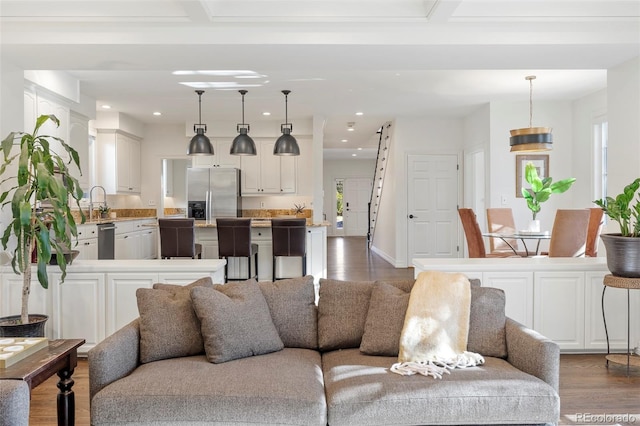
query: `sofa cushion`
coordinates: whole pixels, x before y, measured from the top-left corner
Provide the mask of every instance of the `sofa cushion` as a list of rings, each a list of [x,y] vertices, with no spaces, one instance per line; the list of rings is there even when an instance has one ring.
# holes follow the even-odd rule
[[[154,284],[154,289],[141,288],[137,289],[136,294],[140,320],[140,361],[144,363],[169,358],[199,354],[204,351],[203,342],[200,330],[200,323],[193,309],[190,294],[192,288],[202,286],[211,286],[211,279],[207,277],[185,286],[162,284]]]
[[[328,424],[339,425],[442,424],[444,418],[448,424],[532,424],[557,423],[560,415],[560,399],[555,390],[544,381],[520,371],[502,359],[487,357],[484,366],[457,369],[437,380],[419,375],[403,376],[391,373],[388,368],[396,361],[396,357],[367,356],[361,353],[356,348],[323,353],[322,360],[328,409]]]
[[[361,353],[372,355],[398,356],[399,344],[410,293],[390,284],[376,282],[373,287],[360,348]]]
[[[272,320],[285,347],[295,347],[313,349],[317,349],[318,345],[317,332],[317,309],[315,303],[315,295],[313,277],[309,275],[304,277],[279,280],[275,282],[264,281],[258,283],[268,305]]]
[[[506,321],[505,308],[505,295],[502,289],[487,287],[472,287],[471,293],[470,325],[467,346],[468,351],[476,352],[486,356],[505,358],[507,357],[506,335],[505,325]]]
[[[235,424],[326,425],[326,405],[320,355],[316,350],[286,348],[281,351],[259,356],[240,359],[220,364],[209,363],[204,355],[165,360],[140,366],[129,375],[108,385],[97,393],[91,403],[91,424],[128,425],[228,425]]]
[[[201,322],[201,330],[204,341],[205,351],[209,360],[214,363],[220,363],[240,358],[272,352],[281,350],[284,346],[272,321],[268,306],[260,288],[254,278],[246,281],[213,286],[215,288],[195,287],[191,290],[191,296],[196,313]]]
[[[326,279],[320,279],[318,309],[318,346],[321,351],[348,348],[356,348],[360,346],[366,320],[373,285],[373,281],[342,281]]]

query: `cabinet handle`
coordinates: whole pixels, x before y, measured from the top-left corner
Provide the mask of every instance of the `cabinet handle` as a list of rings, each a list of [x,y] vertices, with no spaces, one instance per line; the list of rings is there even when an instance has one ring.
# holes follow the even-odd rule
[[[130,236],[126,235],[125,234],[124,239],[126,239]]]

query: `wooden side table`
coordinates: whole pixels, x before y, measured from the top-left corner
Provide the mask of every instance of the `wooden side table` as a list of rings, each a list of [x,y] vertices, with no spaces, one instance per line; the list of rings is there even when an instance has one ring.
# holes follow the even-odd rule
[[[72,387],[74,383],[71,377],[77,364],[77,349],[85,343],[85,339],[61,339],[49,341],[48,346],[5,369],[0,369],[0,379],[13,379],[22,380],[28,383],[30,390],[42,383],[56,373],[60,379],[57,385],[59,391],[57,399],[58,426],[73,426],[75,422],[75,397]]]
[[[606,338],[607,342],[607,353],[606,358],[608,366],[610,362],[627,366],[627,376],[629,376],[631,365],[640,367],[640,356],[631,354],[630,345],[630,289],[640,289],[640,278],[628,278],[620,277],[609,274],[604,277],[603,283],[602,302],[602,312]],[[607,328],[604,304],[604,298],[607,287],[623,288],[627,290],[627,351],[626,356],[622,354],[610,354],[609,336]]]

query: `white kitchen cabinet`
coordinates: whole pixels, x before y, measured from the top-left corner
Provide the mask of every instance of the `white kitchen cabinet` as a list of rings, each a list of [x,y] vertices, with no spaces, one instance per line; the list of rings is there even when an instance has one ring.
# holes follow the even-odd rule
[[[153,259],[157,258],[157,250],[158,228],[150,225],[158,224],[156,219],[141,219],[139,220],[133,221],[133,232],[137,233],[138,238],[137,241],[138,245],[137,256],[141,259]]]
[[[53,297],[53,314],[50,318],[54,339],[62,339],[83,338],[87,342],[80,348],[80,352],[85,352],[92,348],[105,337],[104,310],[104,273],[88,273],[68,274],[62,284],[60,272],[50,273],[50,284]]]
[[[290,157],[273,155],[273,141],[263,141],[256,143],[257,152],[256,156],[241,156],[242,191],[242,195],[289,194],[296,192],[297,164],[296,157],[292,156]]]
[[[139,316],[136,293],[138,288],[151,288],[154,283],[158,281],[158,274],[151,272],[128,272],[124,273],[106,273],[106,334],[110,335]]]
[[[505,293],[505,312],[507,316],[529,327],[533,327],[534,319],[533,306],[531,302],[534,294],[533,287],[533,273],[529,272],[525,273],[521,272],[486,272],[482,274],[481,285],[486,287],[490,287],[502,289]]]
[[[115,238],[114,257],[117,260],[132,259],[139,259],[139,235],[134,230],[134,221],[123,221],[121,222],[115,222]]]
[[[193,156],[192,163],[192,167],[216,167],[239,168],[241,167],[241,156],[231,155],[230,152],[232,141],[211,141],[214,148],[214,155],[210,156]]]
[[[79,253],[75,260],[93,260],[98,259],[98,237],[97,226],[94,224],[83,224],[77,225],[78,237],[78,243],[75,249],[79,250]]]
[[[534,329],[557,343],[562,349],[571,350],[577,350],[584,347],[585,318],[584,314],[585,300],[585,288],[584,272],[558,271],[551,272],[534,272],[534,296],[533,300],[534,312]]]
[[[22,289],[23,280],[22,275],[15,274],[10,265],[4,267],[0,280],[0,316],[5,316],[20,315],[21,311]],[[29,313],[34,314],[42,314],[49,315],[51,311],[51,296],[49,291],[41,286],[37,278],[37,269],[34,265],[32,268],[31,293],[29,299]],[[46,336],[51,338],[51,325],[48,321],[45,327]],[[54,283],[50,282],[50,286]]]
[[[54,95],[39,93],[25,90],[23,98],[24,102],[24,131],[31,133],[33,131],[37,118],[42,115],[55,115],[59,122],[59,127],[52,120],[47,120],[40,128],[38,132],[41,135],[46,135],[62,139],[68,144],[70,144],[69,135],[70,109],[60,101],[54,100]],[[50,149],[54,151],[63,159],[69,160],[69,156],[66,151],[57,139],[49,138]],[[72,170],[76,176],[75,170]]]
[[[90,189],[89,148],[88,118],[75,112],[71,112],[70,116],[68,144],[77,151],[81,170],[79,172],[73,162],[69,166],[72,175],[77,179],[80,186],[86,193]]]
[[[132,136],[123,133],[119,131],[99,129],[97,139],[97,165],[96,175],[97,185],[103,186],[108,194],[121,194],[140,193],[140,183],[141,179],[140,172],[141,167],[140,160],[140,141]]]

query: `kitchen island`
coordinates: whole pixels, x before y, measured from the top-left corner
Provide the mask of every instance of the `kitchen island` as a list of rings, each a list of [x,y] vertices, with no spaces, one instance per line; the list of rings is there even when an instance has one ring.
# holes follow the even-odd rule
[[[87,342],[79,348],[79,353],[85,353],[99,342],[138,316],[136,293],[137,288],[150,288],[155,283],[187,284],[205,276],[210,276],[214,283],[223,283],[225,261],[217,259],[202,260],[184,259],[152,260],[76,260],[67,267],[67,274],[64,283],[60,283],[62,274],[57,266],[48,266],[49,290],[44,290],[37,281],[35,265],[32,272],[32,282],[29,312],[49,315],[46,327],[46,337],[54,339],[84,338]],[[0,266],[0,316],[20,314],[22,277],[14,273],[10,265]]]
[[[307,256],[307,274],[313,275],[317,294],[319,278],[326,278],[327,268],[327,226],[331,226],[327,222],[317,223],[311,223],[308,219],[306,244]],[[252,218],[252,242],[258,244],[258,263],[259,281],[272,280],[272,244],[271,223],[270,219]],[[215,222],[209,223],[204,222],[196,222],[196,242],[202,244],[203,250],[203,259],[218,259],[218,240]],[[299,276],[301,269],[301,258],[278,258],[277,265],[280,276]],[[230,279],[241,277],[243,273],[246,274],[246,259],[229,259],[228,273]]]

